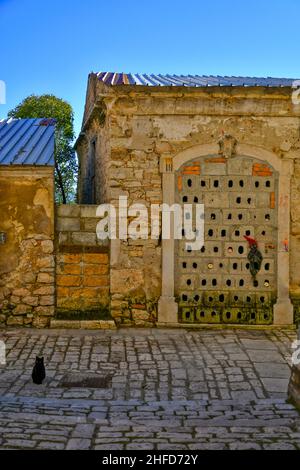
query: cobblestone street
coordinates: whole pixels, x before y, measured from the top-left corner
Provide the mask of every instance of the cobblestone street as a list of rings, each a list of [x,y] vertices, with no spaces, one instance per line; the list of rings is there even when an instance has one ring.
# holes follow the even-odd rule
[[[286,394],[290,373],[291,344],[297,335],[293,330],[228,330],[124,329],[109,331],[8,329],[0,331],[0,339],[4,340],[7,348],[7,364],[0,366],[0,449],[125,449],[129,450],[146,449],[179,450],[208,449],[300,449],[300,416],[293,406],[286,403]],[[43,385],[34,385],[30,378],[36,354],[44,355],[47,377]]]

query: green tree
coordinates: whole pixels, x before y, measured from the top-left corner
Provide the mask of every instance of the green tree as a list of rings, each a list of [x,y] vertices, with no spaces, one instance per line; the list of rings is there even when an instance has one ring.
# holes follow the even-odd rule
[[[46,94],[41,96],[33,95],[29,96],[8,113],[8,117],[19,118],[53,118],[56,120],[55,135],[55,177],[56,201],[62,203],[70,202],[75,199],[76,189],[76,182],[78,169],[76,157],[72,144],[74,137],[73,121],[74,117],[73,110],[70,104],[63,100],[53,95]]]

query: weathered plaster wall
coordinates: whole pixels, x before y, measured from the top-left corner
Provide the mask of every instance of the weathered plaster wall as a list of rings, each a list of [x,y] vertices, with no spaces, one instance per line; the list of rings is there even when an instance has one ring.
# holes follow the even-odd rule
[[[56,311],[58,315],[67,314],[74,314],[83,319],[92,314],[96,316],[109,312],[109,262],[108,243],[97,240],[96,235],[96,226],[99,219],[96,216],[96,205],[61,205],[56,207],[56,287]]]
[[[110,148],[105,148],[105,169],[105,202],[116,202],[119,195],[127,195],[129,204],[144,201],[148,207],[152,202],[162,203],[162,184],[159,163],[162,158],[173,158],[178,152],[200,144],[216,143],[223,132],[233,135],[239,143],[262,148],[275,153],[280,158],[295,160],[295,174],[292,186],[292,215],[291,272],[291,294],[296,298],[300,293],[299,275],[300,261],[300,211],[298,202],[300,190],[297,180],[300,173],[299,107],[292,104],[290,89],[236,88],[182,89],[122,86],[109,88],[98,82],[93,84],[93,92],[106,106],[106,123],[109,134]],[[143,323],[152,322],[156,314],[156,300],[160,296],[161,282],[161,250],[160,241],[130,241],[113,242],[111,258],[111,284],[112,310],[116,318],[128,323]],[[97,157],[100,166],[104,155],[100,153]],[[98,185],[103,184],[103,177],[98,177]],[[101,139],[102,131],[98,125],[98,134]],[[86,128],[93,129],[90,123]]]
[[[6,242],[0,245],[0,324],[44,327],[49,325],[50,319],[54,314],[54,255],[53,250],[54,228],[53,168],[34,167],[30,168],[13,166],[9,167],[2,166],[0,170],[0,232],[4,232],[6,236]]]

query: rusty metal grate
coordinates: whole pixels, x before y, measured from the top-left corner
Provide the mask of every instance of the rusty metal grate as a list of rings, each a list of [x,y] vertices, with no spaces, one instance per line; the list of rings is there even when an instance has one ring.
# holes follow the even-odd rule
[[[77,373],[68,373],[64,375],[60,382],[59,387],[68,388],[99,388],[103,389],[110,388],[112,384],[112,374],[101,374],[103,375],[94,374],[88,373],[90,374],[75,372]]]

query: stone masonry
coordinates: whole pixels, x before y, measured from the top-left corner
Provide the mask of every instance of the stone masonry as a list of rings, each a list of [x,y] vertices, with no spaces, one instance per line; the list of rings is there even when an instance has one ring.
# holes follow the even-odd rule
[[[99,219],[96,218],[96,206],[72,205],[61,205],[57,207],[56,216],[56,308],[57,314],[66,313],[81,313],[83,319],[92,312],[100,314],[102,310],[109,312],[109,257],[107,240],[103,242],[96,239],[96,226]]]
[[[277,305],[276,322],[291,323],[293,317],[288,295],[293,300],[296,314],[300,291],[299,275],[300,271],[300,194],[298,180],[300,168],[299,107],[293,105],[290,88],[238,87],[217,87],[195,88],[183,87],[107,86],[99,80],[96,74],[91,74],[89,78],[86,105],[82,130],[77,143],[80,166],[78,194],[80,201],[85,201],[88,186],[91,182],[88,175],[93,173],[95,181],[94,203],[117,203],[120,195],[127,196],[129,205],[141,201],[148,209],[151,203],[169,202],[174,187],[171,178],[182,165],[181,160],[189,167],[186,155],[191,155],[191,161],[198,161],[197,149],[202,152],[201,156],[209,158],[228,158],[226,143],[219,146],[221,136],[232,136],[234,143],[229,159],[251,157],[257,166],[253,175],[263,179],[268,176],[259,170],[271,161],[281,168],[278,197],[267,202],[275,207],[281,229],[272,238],[276,238],[275,251],[280,253],[275,266],[284,267],[281,274],[274,273],[274,293],[287,299]],[[171,245],[163,244],[160,238],[156,240],[112,241],[110,256],[110,290],[112,315],[122,323],[148,325],[158,320],[158,300],[161,299],[162,311],[166,311],[168,305],[174,303],[173,313],[165,316],[171,322],[178,322],[174,297],[174,273],[178,274],[178,266],[174,264],[174,249]],[[215,192],[221,200],[224,190],[221,186]],[[208,178],[214,176],[213,169],[222,166],[213,164]],[[94,158],[95,162],[94,171],[89,170]],[[291,224],[289,229],[289,203],[291,214]],[[163,259],[163,252],[171,255]]]
[[[55,296],[54,237],[54,213],[53,168],[33,167],[29,168],[13,166],[8,169],[4,167],[0,168],[0,232],[4,233],[5,243],[0,246],[0,324],[10,326],[27,326],[44,327],[49,326],[50,320],[54,315]]]

